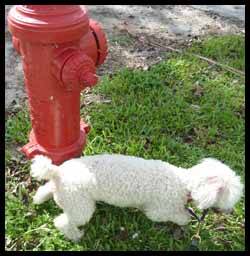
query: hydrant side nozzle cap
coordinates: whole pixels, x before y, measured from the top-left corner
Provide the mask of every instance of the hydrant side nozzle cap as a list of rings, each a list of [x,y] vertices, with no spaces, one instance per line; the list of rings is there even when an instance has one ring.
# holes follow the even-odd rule
[[[93,60],[89,57],[83,52],[79,50],[75,50],[63,65],[62,70],[60,70],[61,78],[61,80],[66,87],[68,87],[70,83],[75,89],[79,88],[83,89],[88,86],[93,86],[98,82],[98,78],[96,75],[96,69]]]
[[[95,36],[96,43],[98,48],[98,59],[97,66],[103,64],[106,58],[108,50],[107,41],[105,34],[102,29],[98,22],[92,19],[90,19],[89,24],[90,27]]]

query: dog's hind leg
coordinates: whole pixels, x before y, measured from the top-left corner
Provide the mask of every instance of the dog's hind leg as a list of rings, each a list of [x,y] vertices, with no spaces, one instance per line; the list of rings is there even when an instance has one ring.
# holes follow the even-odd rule
[[[82,199],[73,206],[75,207],[64,209],[64,210],[72,221],[73,222],[74,222],[76,226],[82,226],[88,222],[91,218],[95,210],[95,201],[89,198],[80,198]]]
[[[182,208],[183,209],[179,209],[179,211],[174,214],[173,215],[171,219],[169,220],[181,226],[186,225],[188,224],[191,218],[189,214],[186,209]]]
[[[92,200],[88,198],[82,198],[82,196],[80,201],[76,200],[76,201],[70,208],[66,207],[63,207],[64,213],[56,218],[54,221],[55,226],[61,231],[65,234],[65,236],[71,240],[76,241],[76,242],[83,236],[84,232],[84,230],[79,230],[78,227],[83,225],[87,223],[91,218],[95,210],[95,201]]]
[[[33,198],[33,203],[36,204],[40,204],[48,200],[53,197],[53,186],[51,181],[48,182],[44,185],[39,187],[34,197]]]
[[[67,215],[68,214],[63,213],[54,219],[54,224],[56,228],[63,232],[66,237],[71,240],[75,242],[79,241],[83,234],[71,220]]]

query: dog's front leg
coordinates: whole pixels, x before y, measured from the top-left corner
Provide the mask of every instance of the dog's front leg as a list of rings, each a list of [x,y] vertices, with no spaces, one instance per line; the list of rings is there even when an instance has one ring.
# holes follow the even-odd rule
[[[175,213],[172,219],[172,221],[181,226],[187,225],[191,219],[190,215],[189,214],[186,209],[183,208],[181,209]]]
[[[53,185],[51,181],[48,182],[44,185],[39,187],[34,197],[33,198],[33,203],[36,204],[40,204],[50,199],[51,197],[52,199],[53,193]]]
[[[75,242],[78,242],[83,235],[83,231],[80,231],[77,227],[70,219],[65,213],[63,213],[54,219],[54,223],[55,227],[59,229],[62,233],[63,232],[66,237],[71,240]]]

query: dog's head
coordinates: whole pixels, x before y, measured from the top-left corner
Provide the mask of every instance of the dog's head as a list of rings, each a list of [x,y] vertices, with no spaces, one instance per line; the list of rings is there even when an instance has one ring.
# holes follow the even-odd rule
[[[199,164],[189,169],[191,175],[188,186],[192,199],[199,209],[215,208],[221,211],[228,211],[232,210],[234,206],[240,199],[243,190],[243,186],[240,180],[240,177],[236,175],[234,171],[229,168],[228,166],[217,160],[209,158],[205,159]]]

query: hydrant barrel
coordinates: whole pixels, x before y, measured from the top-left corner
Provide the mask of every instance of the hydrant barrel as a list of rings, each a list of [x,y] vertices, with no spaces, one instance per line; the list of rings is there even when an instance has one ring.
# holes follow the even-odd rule
[[[86,135],[89,131],[90,127],[80,120],[80,91],[89,86],[94,86],[98,81],[96,74],[96,67],[103,63],[107,54],[107,44],[105,36],[98,23],[89,19],[88,14],[84,7],[75,5],[22,5],[15,6],[10,10],[8,18],[8,27],[13,36],[13,45],[22,56],[23,70],[26,90],[29,102],[29,108],[32,125],[32,129],[29,136],[29,143],[23,147],[23,151],[29,159],[38,154],[48,155],[56,165],[70,158],[80,156],[83,149],[86,143]]]

